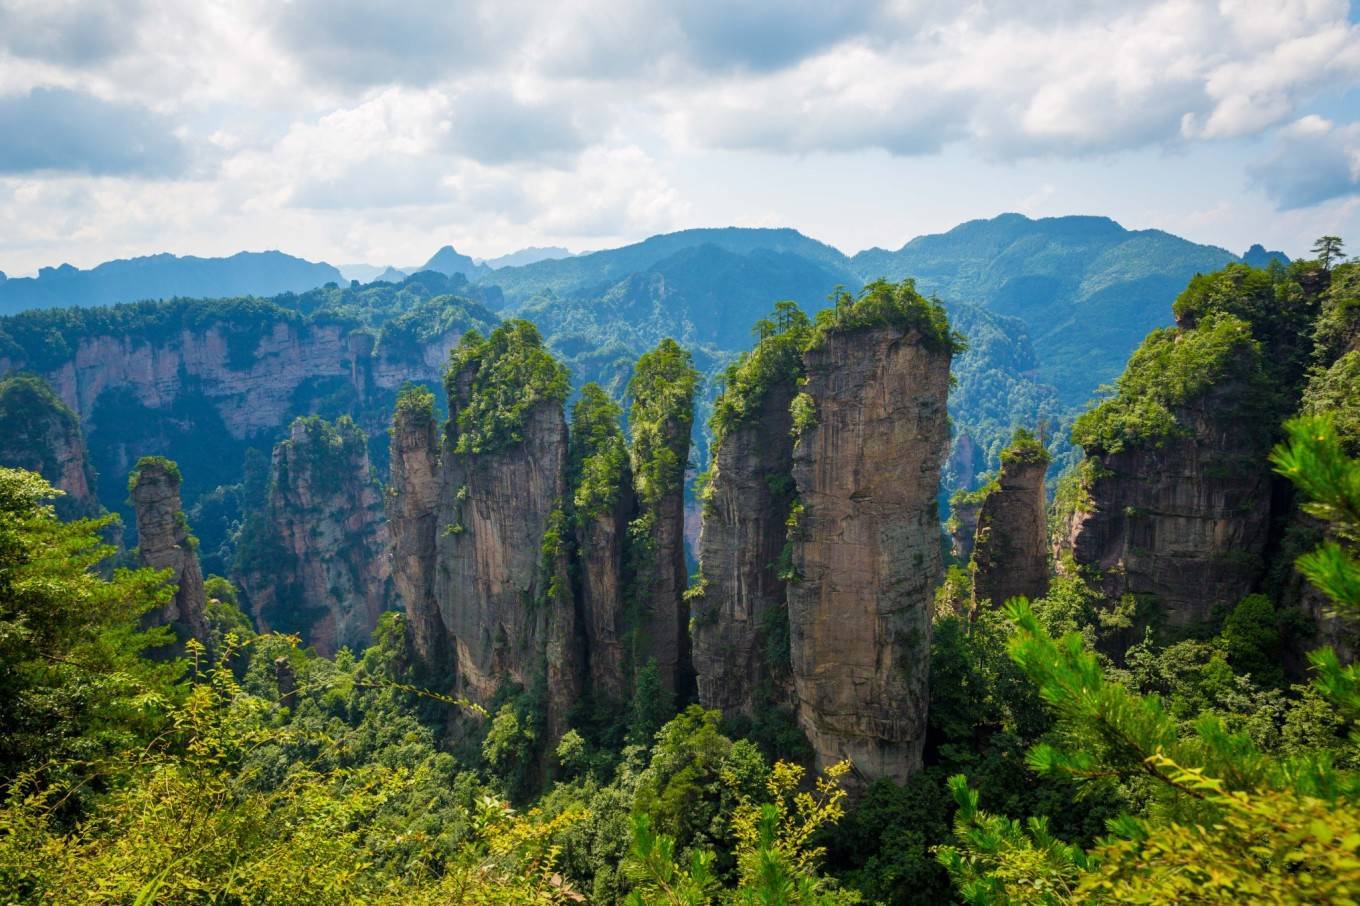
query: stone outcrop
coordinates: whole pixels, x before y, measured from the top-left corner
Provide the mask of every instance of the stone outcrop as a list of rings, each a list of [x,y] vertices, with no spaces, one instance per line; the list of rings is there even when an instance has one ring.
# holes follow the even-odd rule
[[[255,537],[244,539],[238,557],[238,581],[260,628],[296,633],[327,657],[346,645],[357,650],[365,647],[392,590],[387,531],[380,491],[372,476],[364,433],[346,416],[331,424],[315,416],[294,420],[288,438],[274,447],[264,519],[251,521],[244,530]]]
[[[436,676],[453,674],[452,652],[434,596],[434,581],[436,566],[436,526],[440,484],[438,430],[435,421],[432,394],[416,388],[399,398],[390,436],[390,480],[386,503],[395,589],[405,608],[417,660]]]
[[[572,587],[570,529],[566,520],[568,434],[562,407],[567,390],[566,371],[544,350],[533,326],[518,320],[499,327],[488,339],[471,338],[459,349],[445,379],[450,414],[448,429],[435,447],[432,398],[408,390],[399,397],[392,438],[393,478],[389,512],[393,514],[395,580],[405,606],[415,651],[429,674],[444,673],[448,687],[480,705],[489,705],[502,690],[517,688],[541,696],[546,709],[548,742],[566,730],[566,714],[582,695],[585,658]],[[506,383],[505,374],[533,373],[530,384]]]
[[[692,697],[695,681],[690,642],[688,606],[684,599],[689,579],[686,566],[684,485],[690,450],[694,397],[699,379],[689,355],[668,338],[640,358],[629,390],[633,400],[629,421],[632,434],[630,456],[639,510],[631,530],[641,545],[632,552],[629,593],[638,605],[639,638],[637,668],[654,661],[662,686],[682,702]]]
[[[36,472],[65,494],[55,499],[55,510],[61,518],[70,519],[97,515],[102,510],[94,495],[94,476],[78,419],[41,379],[31,375],[21,375],[0,381],[0,465]]]
[[[1002,464],[996,484],[985,497],[978,513],[974,548],[972,553],[973,599],[978,606],[999,607],[1012,597],[1040,598],[1048,592],[1050,578],[1044,479],[1049,460],[1042,448],[1036,443],[1026,447],[1013,446],[1002,453]]]
[[[1096,455],[1087,466],[1086,505],[1074,514],[1060,548],[1070,553],[1076,563],[1093,571],[1104,594],[1113,601],[1128,595],[1151,604],[1166,626],[1183,628],[1209,619],[1216,606],[1232,606],[1253,590],[1262,575],[1271,517],[1271,473],[1267,459],[1269,435],[1260,441],[1259,425],[1246,425],[1221,415],[1233,410],[1243,388],[1227,382],[1174,411],[1176,422],[1185,431],[1156,444],[1138,445],[1116,452]]]
[[[294,394],[307,383],[334,378],[349,384],[356,398],[380,389],[394,390],[407,380],[438,381],[440,368],[461,334],[455,330],[436,338],[421,350],[419,362],[391,358],[373,345],[371,336],[342,325],[285,320],[269,324],[256,336],[222,323],[199,329],[184,328],[153,341],[135,335],[95,334],[79,338],[67,358],[39,369],[63,401],[85,421],[89,419],[100,396],[112,388],[127,392],[146,409],[168,409],[192,387],[216,409],[228,433],[239,440],[282,425],[296,411]],[[33,366],[23,357],[0,359],[0,374]]]
[[[972,557],[982,503],[982,496],[975,490],[954,495],[951,499],[950,519],[947,524],[950,539],[951,555],[957,561],[966,564]]]
[[[920,767],[926,726],[932,596],[942,570],[936,496],[950,432],[946,412],[950,358],[947,342],[934,337],[928,342],[919,329],[879,326],[828,331],[805,356],[807,375],[801,409],[813,423],[802,428],[793,456],[793,473],[802,509],[794,534],[793,567],[797,578],[788,589],[791,657],[799,720],[821,766],[849,756],[861,777],[904,779]]]
[[[758,709],[791,703],[792,691],[788,668],[786,583],[781,575],[786,543],[786,523],[795,497],[792,476],[793,443],[789,407],[797,389],[793,374],[768,388],[757,414],[725,435],[717,447],[703,517],[699,548],[703,580],[692,603],[693,651],[700,704],[728,713],[755,716]]]
[[[628,653],[625,648],[625,575],[629,520],[635,505],[626,458],[622,463],[621,479],[616,501],[597,512],[579,517],[575,529],[579,564],[579,597],[583,632],[587,648],[591,688],[598,697],[613,702],[625,702],[630,694]]]
[[[129,492],[135,515],[138,539],[137,557],[140,565],[157,570],[169,570],[169,584],[176,586],[171,602],[144,617],[149,626],[171,625],[180,647],[190,637],[206,641],[208,633],[205,615],[206,601],[204,582],[193,539],[181,506],[180,489],[182,478],[174,462],[158,457],[147,457],[140,461],[129,479]]]

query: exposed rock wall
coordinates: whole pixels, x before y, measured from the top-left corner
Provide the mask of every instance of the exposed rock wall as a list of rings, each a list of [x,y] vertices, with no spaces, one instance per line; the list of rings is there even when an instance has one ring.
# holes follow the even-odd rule
[[[685,555],[683,480],[679,480],[649,507],[643,504],[642,517],[649,522],[644,536],[648,551],[643,561],[635,560],[636,573],[632,578],[633,592],[643,604],[641,627],[643,643],[639,652],[641,663],[655,660],[663,687],[683,698],[692,692],[694,677],[688,623],[688,607],[683,598],[688,582]],[[676,452],[678,461],[684,463],[688,457],[690,423],[686,421],[682,424],[671,422],[666,427],[667,443]]]
[[[191,388],[215,406],[229,434],[239,440],[282,425],[295,412],[294,393],[305,383],[323,378],[340,378],[349,382],[359,400],[376,388],[392,390],[409,380],[437,381],[450,349],[457,344],[460,333],[454,330],[429,342],[421,351],[420,361],[394,360],[375,349],[370,336],[337,324],[279,321],[257,336],[218,323],[203,329],[182,328],[165,337],[152,340],[134,335],[116,334],[81,336],[68,356],[55,363],[31,363],[22,356],[0,356],[0,376],[23,369],[38,370],[83,422],[88,421],[100,396],[110,389],[128,390],[143,407],[167,410]]]
[[[588,652],[590,682],[596,695],[614,702],[626,701],[630,693],[628,655],[624,645],[626,630],[624,608],[626,551],[628,538],[628,524],[635,502],[625,464],[624,486],[615,505],[604,512],[579,521],[576,528],[576,542],[579,560],[579,592],[583,632]]]
[[[815,424],[803,429],[793,454],[793,474],[803,509],[793,550],[793,565],[799,578],[788,590],[792,669],[800,720],[821,766],[849,756],[862,777],[904,779],[920,767],[926,722],[932,596],[941,572],[936,496],[949,433],[946,411],[950,354],[926,342],[917,330],[883,326],[831,333],[806,354],[807,380],[804,391],[815,410]]]
[[[972,557],[982,502],[972,495],[966,495],[954,501],[948,525],[952,556],[961,563],[968,563]]]
[[[245,531],[264,533],[249,550],[262,550],[263,556],[241,558],[242,571],[237,577],[260,627],[300,633],[304,641],[328,657],[344,646],[364,648],[392,591],[388,533],[379,489],[372,476],[364,433],[346,416],[332,425],[317,417],[295,419],[288,438],[274,447],[266,511],[263,522],[252,522]]]
[[[51,484],[65,493],[54,502],[58,515],[67,519],[98,515],[101,508],[94,496],[94,472],[90,463],[78,419],[41,379],[30,375],[22,375],[0,381],[0,465],[37,472]]]
[[[787,645],[777,648],[787,634],[786,585],[780,574],[786,538],[786,522],[795,496],[792,476],[793,444],[789,406],[798,388],[792,376],[769,387],[757,417],[729,432],[717,448],[699,544],[703,578],[702,593],[692,602],[693,656],[701,705],[753,717],[759,708],[792,702]]]
[[[1271,517],[1271,474],[1267,458],[1269,443],[1248,441],[1249,434],[1235,420],[1219,418],[1242,389],[1232,384],[1223,384],[1174,413],[1178,424],[1187,431],[1156,445],[1140,446],[1096,458],[1086,492],[1090,504],[1074,514],[1061,549],[1070,551],[1076,563],[1093,569],[1105,594],[1115,600],[1127,594],[1153,603],[1159,616],[1171,628],[1208,620],[1216,605],[1232,606],[1253,589],[1265,570],[1264,559]]]
[[[145,618],[150,625],[171,625],[181,646],[189,637],[205,640],[208,634],[205,615],[206,601],[203,577],[187,521],[182,510],[180,494],[181,476],[175,464],[162,458],[146,458],[140,461],[129,482],[129,491],[135,514],[138,537],[138,560],[142,566],[157,570],[169,569],[169,583],[176,587],[172,601]]]
[[[1047,535],[1044,479],[1048,463],[1047,456],[1031,459],[1007,458],[1004,452],[997,485],[982,502],[978,518],[972,559],[973,571],[973,598],[977,605],[998,607],[1012,597],[1021,596],[1033,599],[1046,595],[1049,585],[1049,547]]]
[[[386,504],[392,554],[394,587],[405,608],[416,656],[426,668],[437,674],[453,671],[453,649],[446,635],[435,597],[437,509],[440,489],[438,428],[435,422],[432,396],[422,405],[398,405],[390,437],[390,481]]]
[[[560,515],[565,485],[567,430],[560,402],[548,401],[532,407],[521,431],[522,441],[488,453],[454,453],[446,447],[442,460],[439,502],[437,509],[435,598],[443,624],[455,649],[460,690],[477,703],[489,703],[503,684],[516,683],[528,689],[544,678],[550,640],[559,658],[570,657],[574,663],[553,665],[574,677],[564,686],[560,678],[547,686],[550,723],[558,723],[579,692],[575,644],[569,640],[575,629],[569,582],[561,582],[558,551],[545,552],[545,535]],[[458,412],[460,399],[454,398],[450,411]]]

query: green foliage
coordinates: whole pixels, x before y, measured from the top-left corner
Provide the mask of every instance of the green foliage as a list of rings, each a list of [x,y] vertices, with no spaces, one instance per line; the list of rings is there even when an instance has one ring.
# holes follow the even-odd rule
[[[1041,463],[1046,465],[1051,460],[1048,452],[1031,431],[1021,427],[1015,430],[1010,442],[1000,455],[1002,464],[1013,462],[1026,464]]]
[[[18,374],[0,380],[0,462],[37,472],[54,484],[62,483],[74,453],[84,460],[83,480],[93,492],[96,479],[85,452],[78,418],[60,399],[46,382],[34,375]],[[58,513],[65,516],[94,515],[83,510],[76,500],[63,497],[55,501]]]
[[[1300,409],[1305,414],[1330,416],[1334,427],[1347,452],[1360,455],[1360,348],[1345,353],[1329,366],[1315,373],[1304,392]]]
[[[639,359],[628,389],[631,404],[629,422],[632,439],[631,460],[639,499],[645,509],[653,509],[664,496],[682,486],[686,467],[695,395],[699,386],[699,376],[693,365],[692,356],[668,337]]]
[[[793,397],[790,406],[790,411],[792,424],[791,431],[796,438],[819,423],[815,401],[805,392],[800,392]]]
[[[581,396],[572,408],[571,443],[569,458],[569,484],[572,489],[574,511],[578,519],[588,520],[610,512],[618,503],[629,476],[628,451],[620,425],[622,410],[597,383],[587,383],[581,390]]]
[[[1116,384],[1116,395],[1079,417],[1073,427],[1073,439],[1090,453],[1117,453],[1131,446],[1158,445],[1186,430],[1177,420],[1177,410],[1215,389],[1236,384],[1246,389],[1232,404],[1216,408],[1216,418],[1258,421],[1266,414],[1261,405],[1270,393],[1261,364],[1261,346],[1252,336],[1250,324],[1231,314],[1214,314],[1199,322],[1195,329],[1160,329],[1152,332],[1132,357]]]
[[[661,683],[659,670],[655,660],[650,660],[636,673],[633,698],[630,705],[627,738],[634,745],[649,745],[664,723],[675,714],[673,696]]]
[[[174,483],[181,484],[183,477],[178,465],[173,461],[163,456],[145,456],[140,459],[128,477],[128,489],[130,493],[136,490],[142,475],[143,470],[152,469],[162,472],[169,476]]]
[[[759,340],[753,349],[739,356],[722,374],[722,390],[717,399],[709,423],[715,449],[730,432],[759,414],[774,386],[782,382],[791,384],[803,375],[802,355],[811,335],[811,321],[792,301],[777,302],[770,317],[757,322],[756,330]]]
[[[1324,269],[1330,269],[1333,263],[1344,259],[1343,242],[1341,237],[1329,235],[1318,238],[1312,248],[1312,252]]]
[[[541,404],[561,404],[569,393],[569,379],[565,368],[544,348],[537,329],[527,321],[515,320],[499,325],[486,339],[474,331],[465,334],[459,346],[452,351],[445,382],[452,409],[449,436],[455,452],[462,454],[483,454],[506,449],[523,441],[523,430],[532,411]]]
[[[1253,594],[1246,597],[1234,608],[1225,621],[1221,635],[1225,645],[1228,662],[1237,672],[1249,675],[1261,685],[1280,685],[1283,681],[1281,641],[1275,609],[1269,598],[1261,594]]]
[[[895,284],[882,280],[871,281],[856,295],[843,290],[834,295],[832,307],[817,313],[811,345],[820,345],[829,334],[848,332],[882,326],[891,326],[903,331],[918,331],[927,347],[954,354],[963,352],[967,347],[961,336],[951,331],[943,306],[922,296],[915,290],[915,281],[909,278]]]
[[[417,420],[432,421],[434,417],[435,405],[435,395],[428,389],[421,385],[406,381],[400,388],[396,399],[395,410]]]

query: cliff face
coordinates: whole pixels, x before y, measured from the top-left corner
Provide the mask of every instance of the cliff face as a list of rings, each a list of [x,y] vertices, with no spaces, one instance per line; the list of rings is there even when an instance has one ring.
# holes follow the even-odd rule
[[[694,398],[699,379],[689,355],[669,338],[640,358],[628,391],[633,399],[629,420],[632,433],[630,456],[639,512],[630,529],[636,540],[630,558],[629,594],[638,606],[638,668],[654,660],[663,687],[683,701],[692,696],[695,680],[689,633],[689,612],[684,597],[688,582],[685,555],[684,481],[689,457]]]
[[[597,696],[617,702],[626,701],[631,692],[628,681],[628,664],[624,641],[626,629],[624,614],[625,570],[628,522],[634,503],[625,461],[622,491],[613,505],[579,520],[576,529],[576,541],[579,559],[579,593],[583,631],[588,650],[590,682]]]
[[[386,501],[392,556],[394,586],[406,610],[416,656],[428,669],[437,674],[452,670],[452,648],[446,635],[435,598],[434,581],[436,566],[436,511],[440,489],[438,438],[433,409],[433,394],[415,390],[417,396],[399,401],[390,437],[390,485]]]
[[[523,441],[503,450],[479,454],[445,454],[437,512],[435,596],[443,623],[455,646],[458,674],[463,692],[478,702],[489,702],[507,680],[531,688],[541,667],[552,607],[546,600],[554,569],[545,567],[544,536],[563,496],[567,433],[560,403],[536,405],[523,427]]]
[[[1266,457],[1270,445],[1249,440],[1236,420],[1221,418],[1243,389],[1228,382],[1174,412],[1177,421],[1187,432],[1155,445],[1142,445],[1097,457],[1087,489],[1090,505],[1074,514],[1063,546],[1079,564],[1095,568],[1104,593],[1115,600],[1127,594],[1151,601],[1167,626],[1185,626],[1208,619],[1216,605],[1233,605],[1253,589],[1262,574],[1270,520],[1271,475]]]
[[[333,425],[315,417],[295,419],[288,438],[274,447],[265,519],[248,526],[246,532],[263,534],[243,544],[239,581],[260,627],[300,633],[306,642],[328,657],[345,645],[358,649],[366,644],[391,591],[388,533],[378,487],[372,479],[364,433],[346,416]]]
[[[789,407],[797,388],[792,377],[769,387],[757,416],[724,436],[716,452],[699,545],[703,576],[702,592],[693,603],[693,654],[700,702],[706,707],[753,716],[758,708],[792,701],[787,648],[781,646],[787,627],[786,583],[781,577],[788,514],[794,498],[792,473],[793,445]]]
[[[946,411],[950,354],[937,343],[925,343],[918,328],[874,327],[831,332],[806,355],[807,382],[803,390],[815,412],[815,423],[803,429],[793,453],[793,475],[803,510],[794,539],[793,566],[799,578],[788,589],[792,671],[799,704],[798,717],[822,766],[849,755],[862,777],[904,779],[920,767],[925,733],[932,597],[941,571],[936,498],[949,432]]]
[[[26,374],[0,381],[0,465],[25,469],[38,473],[51,484],[66,493],[54,501],[58,516],[68,519],[97,515],[101,509],[93,494],[94,472],[90,464],[78,419],[41,379]]]
[[[21,369],[38,370],[83,422],[88,421],[100,396],[115,388],[148,409],[167,409],[191,390],[213,405],[231,436],[239,440],[280,426],[297,411],[294,396],[302,386],[325,379],[344,381],[359,400],[376,389],[394,390],[407,380],[438,381],[443,362],[461,334],[452,330],[421,348],[419,361],[395,360],[375,348],[370,335],[337,324],[279,321],[258,335],[218,324],[195,330],[183,328],[153,340],[135,335],[96,333],[78,338],[70,354],[54,364],[0,356],[0,375]]]
[[[952,510],[948,525],[952,557],[963,563],[967,563],[972,558],[982,503],[975,494],[961,495],[952,501]]]
[[[1048,463],[1048,456],[1010,457],[1003,453],[998,483],[981,504],[972,556],[974,601],[980,606],[998,607],[1011,597],[1024,596],[1032,599],[1046,595],[1049,585],[1049,546],[1047,536],[1044,479]]]
[[[147,616],[149,625],[171,625],[181,646],[190,636],[205,641],[208,635],[205,617],[206,598],[203,578],[188,524],[181,507],[180,491],[181,475],[174,463],[162,458],[143,458],[129,480],[130,498],[135,509],[138,538],[138,560],[142,566],[157,570],[170,569],[169,583],[176,586],[175,594],[167,605]]]

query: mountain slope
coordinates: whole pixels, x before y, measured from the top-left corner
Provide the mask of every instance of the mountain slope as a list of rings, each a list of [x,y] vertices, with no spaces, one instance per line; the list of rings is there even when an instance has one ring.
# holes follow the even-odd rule
[[[809,238],[792,229],[754,229],[730,227],[695,229],[655,236],[633,245],[566,258],[541,261],[521,267],[501,268],[481,281],[500,285],[512,309],[545,292],[563,296],[612,284],[631,274],[646,270],[683,250],[708,245],[740,256],[763,250],[796,255],[841,274],[841,282],[858,283],[843,254],[833,247]]]
[[[850,263],[863,279],[914,277],[922,292],[938,294],[946,304],[970,302],[1024,322],[1035,344],[1039,376],[1056,387],[1064,404],[1080,405],[1101,385],[1117,375],[1127,357],[1150,329],[1167,324],[1169,304],[1195,273],[1214,271],[1237,257],[1221,248],[1200,245],[1158,230],[1128,231],[1110,218],[1079,216],[1033,219],[1017,214],[1004,214],[989,220],[969,221],[943,234],[918,237],[896,251],[870,249],[854,256]]]
[[[85,271],[66,264],[41,269],[37,278],[11,278],[0,282],[0,315],[34,308],[104,305],[174,297],[223,297],[253,295],[269,296],[287,292],[301,292],[344,279],[338,270],[328,264],[311,262],[276,251],[243,252],[224,258],[179,257],[164,253],[150,256],[110,261]]]

